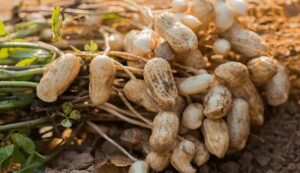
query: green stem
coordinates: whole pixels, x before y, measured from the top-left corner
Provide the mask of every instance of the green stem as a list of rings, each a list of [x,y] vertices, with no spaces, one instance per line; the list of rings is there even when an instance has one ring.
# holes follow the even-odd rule
[[[50,52],[54,52],[60,55],[60,56],[64,56],[64,53],[54,46],[51,45],[43,42],[32,43],[28,42],[0,42],[0,48],[11,47],[19,47],[28,48],[39,49],[43,49]]]
[[[38,125],[44,124],[49,121],[49,118],[47,117],[43,117],[38,119],[37,119],[24,122],[17,123],[5,125],[1,125],[0,128],[0,132],[5,131],[11,130],[15,129],[26,128],[26,127],[31,128]]]
[[[31,87],[35,88],[36,87],[38,83],[34,82],[22,81],[0,81],[0,87]]]
[[[34,68],[36,69],[31,69],[20,71],[15,71],[0,69],[0,80],[3,79],[1,80],[10,79],[14,79],[16,78],[29,76],[33,75],[42,74],[44,70],[44,68]]]

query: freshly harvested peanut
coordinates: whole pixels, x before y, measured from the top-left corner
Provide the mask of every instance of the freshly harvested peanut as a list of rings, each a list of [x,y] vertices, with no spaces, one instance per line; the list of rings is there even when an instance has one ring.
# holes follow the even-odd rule
[[[90,70],[90,75],[89,80],[90,78],[89,89],[89,93],[91,101],[94,105],[100,105],[106,102],[110,98],[113,87],[113,82],[115,78],[115,72],[116,74],[115,66],[113,60],[109,57],[105,55],[97,55],[91,62],[89,72]]]
[[[245,99],[248,103],[250,108],[250,114],[251,124],[256,125],[262,125],[264,121],[264,107],[263,102],[259,94],[254,85],[250,80],[249,77],[249,73],[247,68],[244,64],[237,62],[228,62],[218,66],[215,70],[215,75],[218,80],[219,81],[223,84],[228,87],[235,97],[241,98]]]
[[[213,5],[211,1],[209,0],[191,0],[190,3],[190,14],[196,17],[202,22],[203,26],[205,26],[206,27],[213,18],[215,15],[215,13]]]
[[[172,9],[177,12],[182,12],[186,11],[188,7],[188,3],[187,0],[173,0],[171,4]]]
[[[205,119],[203,123],[202,129],[203,137],[204,135],[205,144],[209,152],[219,158],[223,158],[228,149],[229,145],[229,135],[228,128],[225,121],[223,119],[213,120],[209,119]]]
[[[234,16],[232,11],[230,7],[222,0],[216,0],[215,9],[216,15],[215,22],[217,30],[223,32],[227,30],[233,25],[234,21]]]
[[[179,171],[181,173],[195,173],[196,171],[191,164],[191,162],[194,156],[195,152],[195,146],[192,142],[187,140],[183,140],[183,141],[177,143],[176,147],[173,150],[171,154],[170,160],[175,169]]]
[[[170,62],[171,61],[174,59],[175,55],[175,53],[173,49],[172,49],[167,41],[163,41],[157,44],[155,49],[154,50],[154,56],[156,57],[160,57],[164,59],[165,59]]]
[[[232,27],[226,32],[222,35],[231,43],[232,48],[237,50],[238,51],[243,55],[247,57],[256,57],[260,56],[263,52],[266,52],[268,48],[265,41],[257,34],[254,32],[249,30],[243,29],[236,25]]]
[[[204,114],[207,118],[214,119],[219,119],[227,115],[231,107],[232,101],[232,96],[230,91],[224,86],[219,84],[220,85],[217,85],[213,86],[205,96],[204,99]]]
[[[42,78],[37,86],[36,91],[37,96],[42,100],[46,102],[53,102],[57,100],[57,97],[61,95],[71,84],[74,80],[78,74],[80,70],[80,58],[77,57],[73,54],[69,53],[62,57],[61,57],[53,61],[51,64],[47,65]]]
[[[149,167],[148,163],[144,161],[138,160],[139,161],[135,161],[130,167],[128,173],[148,173],[149,171]]]
[[[181,63],[186,66],[198,69],[206,67],[208,62],[208,59],[202,55],[201,51],[199,49],[195,49],[188,52],[180,54],[177,55],[177,61]]]
[[[136,30],[132,30],[126,34],[123,41],[124,48],[126,52],[132,53],[134,52],[133,49],[133,44],[132,44],[135,39],[136,39],[138,34],[141,31]]]
[[[290,87],[290,83],[287,68],[282,64],[277,64],[278,68],[278,70],[275,76],[266,84],[265,88],[267,101],[269,105],[276,106],[280,105],[286,102],[288,99]]]
[[[151,151],[160,152],[166,152],[171,150],[176,141],[177,133],[178,135],[179,123],[179,119],[176,113],[170,112],[168,112],[164,111],[166,112],[161,112],[154,118],[153,123],[152,129],[152,133],[149,140]]]
[[[132,147],[137,150],[141,150],[149,140],[150,134],[149,132],[143,129],[137,128],[128,128],[130,129],[125,129],[121,134],[120,139],[123,145],[124,142],[125,146],[127,146]]]
[[[189,51],[197,48],[198,44],[197,36],[195,34],[192,30],[180,22],[180,20],[173,14],[169,12],[163,12],[161,13],[155,17],[154,21],[155,27],[155,31],[160,34],[161,37],[165,39],[176,52],[180,53],[187,52]]]
[[[231,46],[229,42],[225,39],[218,39],[214,42],[213,46],[213,50],[215,54],[223,55],[226,56],[229,52],[231,48]]]
[[[135,79],[137,80],[129,80],[125,85],[123,89],[125,96],[131,101],[146,108],[146,110],[153,112],[158,112],[158,109],[153,99],[149,94],[150,93],[146,91],[149,89],[147,88],[144,81],[139,79]]]
[[[214,80],[212,75],[208,74],[200,74],[200,75],[189,77],[180,82],[178,86],[179,93],[182,95],[188,95],[204,93],[212,86]]]
[[[111,50],[117,51],[122,50],[124,46],[123,45],[123,36],[121,34],[117,33],[114,33],[110,35],[109,34],[108,39],[109,45]]]
[[[175,83],[170,65],[165,59],[159,58],[153,58],[146,63],[144,70],[144,76],[145,82],[147,86],[150,90],[156,103],[157,103],[160,108],[165,109],[170,109],[175,105],[176,99],[178,96],[178,92]]]
[[[191,135],[186,135],[185,138],[186,139],[194,143],[195,147],[195,156],[194,154],[193,162],[199,167],[206,163],[209,159],[210,158],[210,154],[207,149],[204,143],[200,142],[198,139]]]
[[[246,16],[247,14],[248,8],[248,4],[246,0],[226,0],[226,2],[231,8],[234,14],[240,16]]]
[[[260,56],[262,57],[255,58],[251,60],[247,63],[247,66],[249,70],[250,78],[255,84],[260,85],[264,84],[266,83],[276,75],[278,67],[277,66],[277,61],[272,58],[264,56]]]
[[[202,124],[203,118],[204,120],[203,110],[203,106],[199,103],[192,103],[187,106],[183,112],[181,120],[182,125],[186,128],[190,130],[193,130],[199,128]]]
[[[233,100],[232,108],[230,112],[227,117],[227,123],[229,132],[230,144],[230,148],[234,149],[235,150],[240,150],[244,148],[246,144],[250,131],[250,124],[249,107],[248,103],[243,99],[237,98]]]
[[[186,103],[185,99],[181,96],[178,96],[176,100],[175,105],[170,111],[176,113],[177,115],[181,115],[181,114],[185,108],[186,104]]]
[[[194,17],[194,16],[183,13],[175,13],[175,15],[181,22],[182,23],[188,27],[195,32],[199,30],[201,26],[202,23],[201,22],[198,18]]]
[[[135,39],[134,39],[132,43],[133,53],[140,56],[145,56],[152,53],[158,40],[158,35],[151,29],[147,28],[142,30],[137,34],[137,35]]]
[[[167,167],[168,167],[170,160],[170,154],[169,152],[165,153],[160,153],[151,151],[146,157],[146,162],[148,162],[151,168],[155,171],[159,172],[163,170]]]

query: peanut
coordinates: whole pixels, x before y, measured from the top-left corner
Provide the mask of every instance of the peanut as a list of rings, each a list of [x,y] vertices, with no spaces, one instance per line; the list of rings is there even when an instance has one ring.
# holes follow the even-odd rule
[[[165,153],[159,153],[151,151],[146,157],[146,162],[148,162],[151,168],[155,171],[159,172],[163,170],[167,167],[168,167],[170,158],[170,154],[169,152]]]
[[[209,0],[191,0],[190,3],[190,14],[196,17],[201,21],[203,25],[201,26],[207,27],[209,23],[213,18],[215,15],[215,13],[213,5],[211,1]]]
[[[89,92],[90,98],[92,103],[96,105],[100,105],[106,102],[110,98],[113,87],[113,82],[115,78],[115,72],[116,74],[115,66],[113,60],[109,57],[105,55],[98,55],[91,61],[90,66],[90,75]]]
[[[197,36],[195,34],[192,30],[180,22],[180,20],[173,14],[169,12],[163,12],[156,16],[154,20],[155,26],[155,31],[160,34],[161,37],[165,39],[176,52],[180,53],[187,52],[189,51],[197,48],[198,44]]]
[[[184,95],[188,95],[204,93],[212,86],[214,80],[212,75],[208,74],[200,74],[200,75],[189,77],[185,79],[181,82],[178,85],[178,89],[180,94]]]
[[[195,147],[193,143],[187,140],[183,140],[183,141],[177,143],[171,154],[170,160],[175,169],[179,171],[181,173],[195,173],[196,171],[191,164],[191,162],[194,156],[195,152]]]
[[[154,56],[156,57],[160,57],[167,60],[168,61],[172,61],[174,59],[175,55],[175,53],[167,41],[163,41],[157,44],[155,49],[154,50]]]
[[[215,22],[217,30],[223,32],[227,30],[233,25],[234,21],[234,17],[233,12],[232,12],[230,7],[225,3],[224,4],[223,0],[217,0],[215,5],[215,9],[216,15]]]
[[[218,39],[214,42],[213,46],[213,50],[215,54],[218,54],[226,56],[229,52],[231,48],[231,46],[229,42],[225,39]]]
[[[226,123],[223,119],[213,120],[209,119],[205,119],[203,123],[202,129],[203,137],[204,135],[205,144],[208,150],[211,154],[213,154],[219,158],[223,158],[228,149],[229,145],[229,134],[228,129]]]
[[[46,66],[46,69],[38,85],[37,84],[36,92],[37,96],[42,100],[46,102],[53,102],[57,100],[57,97],[61,95],[71,84],[74,80],[78,74],[80,70],[80,58],[79,58],[74,55],[69,53],[64,56],[66,57],[61,57],[55,60],[50,64]]]
[[[210,154],[207,149],[204,143],[200,142],[197,138],[191,135],[186,135],[185,138],[186,139],[194,143],[195,147],[195,154],[193,160],[194,163],[199,167],[206,163],[209,159],[210,158]]]
[[[123,89],[125,96],[131,101],[139,105],[145,106],[146,110],[153,112],[158,112],[158,109],[153,99],[149,94],[149,92],[147,92],[148,88],[146,86],[144,81],[139,79],[135,80],[129,80],[125,85]]]
[[[248,9],[248,5],[246,0],[226,0],[226,2],[231,8],[234,14],[240,16],[246,16],[247,14]]]
[[[255,58],[249,61],[247,64],[249,70],[250,78],[255,84],[260,85],[264,84],[266,83],[276,75],[278,69],[276,60],[273,59],[265,56],[260,56],[262,57]]]
[[[175,13],[175,15],[181,22],[181,23],[185,25],[195,32],[199,30],[201,26],[201,21],[197,18],[191,15],[190,15],[183,13]]]
[[[208,59],[202,55],[201,51],[199,49],[195,49],[186,53],[178,54],[176,58],[177,58],[177,61],[185,65],[186,66],[199,69],[202,68],[206,67],[208,62]]]
[[[192,103],[194,104],[189,104],[185,109],[182,116],[181,120],[181,124],[186,128],[190,130],[193,130],[199,128],[202,124],[203,118],[204,120],[203,110],[203,106],[199,103]]]
[[[147,162],[143,161],[142,161],[138,160],[140,161],[135,161],[130,167],[128,173],[148,173],[149,171],[149,166]]]
[[[156,103],[163,109],[171,109],[175,104],[176,99],[178,96],[178,92],[175,83],[170,65],[167,61],[161,58],[153,58],[146,63],[144,70],[144,76],[145,82],[147,86],[150,90]]]
[[[231,108],[232,98],[231,92],[224,86],[222,85],[214,85],[205,96],[204,99],[204,114],[207,118],[214,119],[219,119],[225,116],[226,116],[230,109]]]
[[[244,100],[239,98],[233,99],[233,103],[232,108],[229,114],[228,113],[227,121],[229,133],[230,143],[230,148],[234,149],[235,150],[240,150],[244,148],[246,144],[250,131],[250,124],[249,107],[248,103]]]
[[[227,62],[227,63],[219,65],[215,70],[215,75],[218,80],[219,81],[223,84],[228,87],[235,97],[241,98],[245,99],[248,103],[250,108],[250,114],[251,124],[256,125],[262,125],[264,121],[264,107],[263,102],[259,94],[254,85],[250,80],[249,77],[249,73],[247,67],[241,63],[237,62]]]
[[[173,0],[171,4],[172,9],[177,12],[182,12],[186,11],[188,7],[188,3],[187,0]]]
[[[149,140],[150,146],[151,151],[160,152],[166,152],[171,150],[176,141],[177,133],[178,135],[179,121],[178,117],[175,113],[171,112],[161,112],[154,118],[153,122],[152,133]]]
[[[277,64],[278,68],[278,70],[275,76],[266,84],[265,88],[267,101],[268,103],[269,104],[273,106],[277,106],[282,104],[286,102],[288,99],[290,87],[290,83],[287,68],[282,64]]]

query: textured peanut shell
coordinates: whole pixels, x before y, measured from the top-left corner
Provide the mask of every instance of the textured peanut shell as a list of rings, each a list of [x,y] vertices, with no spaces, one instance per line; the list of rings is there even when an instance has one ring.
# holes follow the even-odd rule
[[[123,89],[125,96],[131,101],[139,105],[141,105],[145,107],[148,111],[154,112],[158,112],[157,106],[156,105],[153,99],[149,94],[147,91],[148,90],[146,86],[144,81],[139,79],[135,79],[137,80],[129,80],[125,85]]]
[[[132,30],[126,34],[123,41],[124,48],[126,52],[132,53],[134,52],[133,47],[133,41],[136,39],[139,32],[138,30]]]
[[[249,70],[250,78],[255,84],[260,85],[267,83],[270,80],[276,75],[278,67],[277,66],[277,61],[272,58],[264,56],[260,56],[262,57],[255,58],[251,60],[247,63],[247,66]]]
[[[230,90],[228,90],[225,86],[221,85],[214,85],[205,96],[204,99],[204,114],[207,118],[214,119],[219,119],[227,115],[231,107],[232,100],[232,96]]]
[[[152,53],[158,40],[158,34],[151,29],[147,28],[142,30],[138,33],[137,34],[136,38],[133,40],[132,45],[132,50],[134,54],[141,56],[146,56]]]
[[[198,139],[191,135],[186,135],[184,138],[194,143],[195,147],[195,154],[193,160],[194,163],[199,167],[206,163],[209,159],[210,158],[210,154],[207,149],[204,143],[200,142]]]
[[[170,160],[170,154],[169,152],[165,153],[159,153],[151,151],[146,157],[146,162],[148,162],[150,166],[154,171],[158,171],[159,172],[163,170],[167,167],[168,167]]]
[[[128,173],[148,173],[149,171],[149,166],[147,162],[143,161],[142,161],[138,160],[140,161],[135,161],[130,167]]]
[[[160,152],[166,152],[171,150],[173,146],[176,141],[176,138],[178,134],[179,125],[179,121],[178,117],[175,113],[171,112],[169,112],[163,111],[165,112],[161,112],[153,119],[152,133],[149,140],[150,146],[151,151]]]
[[[188,95],[204,93],[212,86],[214,80],[212,75],[208,74],[200,74],[200,75],[189,77],[185,79],[178,84],[178,89],[180,94],[183,95]]]
[[[249,107],[248,103],[243,99],[237,98],[233,100],[232,108],[230,112],[227,117],[227,123],[229,132],[230,142],[230,148],[236,150],[240,150],[244,148],[246,144],[250,131],[250,124]]]
[[[225,121],[223,119],[213,120],[209,119],[205,119],[203,123],[202,130],[202,132],[204,136],[205,144],[209,152],[219,158],[223,158],[228,149],[229,145],[229,135],[228,128]]]
[[[169,12],[162,12],[154,18],[155,30],[161,37],[165,39],[176,52],[180,53],[187,52],[189,51],[197,48],[198,44],[197,36],[195,34],[192,30],[180,22],[180,20],[173,14]]]
[[[89,80],[90,78],[89,89],[89,95],[91,100],[94,105],[100,105],[105,103],[110,98],[113,87],[113,82],[115,78],[115,74],[116,72],[113,60],[109,57],[105,55],[101,55],[97,56],[91,61],[90,66],[90,73]]]
[[[181,22],[182,23],[188,27],[195,32],[201,27],[201,21],[197,18],[191,15],[190,15],[183,13],[175,13],[175,15]]]
[[[50,64],[46,66],[46,69],[36,89],[37,96],[42,100],[46,102],[53,102],[57,100],[57,97],[61,95],[71,84],[74,80],[78,74],[80,70],[80,58],[79,58],[72,54],[66,54],[65,57],[61,57],[55,60]]]
[[[227,4],[222,1],[217,1],[215,5],[215,10],[216,14],[215,23],[217,30],[223,32],[230,28],[233,24],[234,20],[234,15],[231,9]]]
[[[206,67],[208,62],[208,59],[202,55],[201,51],[198,49],[194,49],[190,51],[185,53],[179,54],[176,56],[176,60],[186,66],[198,69]]]
[[[171,154],[170,160],[175,169],[179,171],[181,173],[195,173],[196,171],[191,164],[192,159],[193,159],[195,152],[195,146],[192,142],[187,140],[183,140],[183,141],[177,143]]]
[[[196,17],[202,22],[202,26],[204,27],[208,26],[209,22],[212,20],[215,15],[215,11],[212,2],[209,0],[191,0],[190,3],[190,14]]]
[[[282,104],[286,102],[288,99],[290,87],[290,82],[288,77],[288,72],[285,66],[281,64],[278,64],[278,70],[275,76],[266,84],[265,88],[267,101],[268,103],[269,104],[273,106],[277,106]]]
[[[154,56],[156,57],[160,57],[168,61],[172,61],[174,59],[175,55],[175,53],[173,49],[172,49],[167,41],[163,41],[163,42],[157,44],[155,49],[154,50]]]
[[[170,109],[175,105],[176,99],[178,96],[178,92],[175,83],[170,65],[167,61],[161,58],[153,58],[146,63],[144,70],[144,79],[147,86],[150,90],[152,94],[155,101],[161,109]]]
[[[202,105],[199,103],[192,103],[187,106],[183,112],[181,120],[181,124],[186,128],[192,130],[199,128],[202,124],[202,122],[204,118],[203,109],[204,109]]]
[[[257,57],[268,50],[268,48],[266,42],[256,33],[252,31],[244,29],[238,28],[240,27],[235,25],[232,27],[226,32],[222,35],[231,43],[232,48],[236,49],[238,51],[243,55],[247,57]]]

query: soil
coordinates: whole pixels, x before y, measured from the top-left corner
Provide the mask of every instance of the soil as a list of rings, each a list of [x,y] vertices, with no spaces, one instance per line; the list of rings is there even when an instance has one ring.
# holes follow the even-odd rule
[[[296,173],[300,172],[300,108],[297,102],[290,102],[276,108],[268,107],[266,114],[266,120],[264,126],[253,128],[247,145],[245,149],[232,155],[227,156],[221,160],[211,156],[209,162],[198,169],[198,172],[203,173],[288,173]],[[108,172],[119,173],[126,172],[130,162],[120,154],[117,158],[112,157],[108,158],[104,153],[111,154],[116,154],[114,147],[107,144],[102,144],[102,147],[95,145],[95,141],[92,136],[82,147],[73,149],[76,151],[68,151],[63,153],[57,160],[53,162],[53,169],[47,168],[46,173],[100,173],[110,171]],[[167,173],[177,172],[171,168],[164,172]],[[107,165],[107,159],[110,159],[110,162],[114,162],[114,164]],[[77,170],[72,169],[77,167]]]

